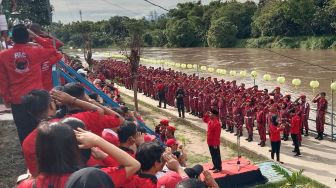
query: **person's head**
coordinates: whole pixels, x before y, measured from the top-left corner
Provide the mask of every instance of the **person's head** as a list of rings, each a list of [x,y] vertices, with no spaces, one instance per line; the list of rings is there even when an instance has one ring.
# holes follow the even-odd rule
[[[219,114],[218,110],[214,109],[213,108],[210,112],[210,118],[217,118]]]
[[[166,142],[166,146],[171,148],[172,152],[173,152],[177,151],[178,147],[178,143],[175,139],[171,138],[172,139],[168,139]]]
[[[183,180],[177,184],[175,188],[205,188],[207,187],[202,181],[198,179],[190,178],[191,179],[187,179]]]
[[[42,29],[40,25],[37,23],[32,23],[29,27],[29,29],[35,33],[36,34],[40,36],[43,35]]]
[[[26,26],[22,24],[19,24],[13,27],[12,36],[13,42],[16,44],[26,44],[29,40],[29,33]]]
[[[305,102],[306,100],[306,96],[305,95],[301,95],[300,98],[302,102]]]
[[[114,188],[115,186],[109,175],[97,168],[92,167],[88,167],[77,171],[72,174],[69,178],[66,184],[65,188]]]
[[[264,95],[268,94],[268,89],[264,89],[263,92]]]
[[[281,109],[286,109],[287,107],[287,103],[281,103],[280,106],[281,104]]]
[[[85,91],[83,86],[79,83],[69,83],[64,86],[64,92],[72,96],[82,100],[83,98],[84,100],[85,95]]]
[[[280,93],[280,87],[276,87],[275,90],[277,93]]]
[[[321,98],[325,98],[326,97],[326,93],[325,92],[321,92],[320,94]]]
[[[62,120],[61,121],[62,124],[65,124],[69,126],[74,130],[77,130],[79,128],[86,130],[86,126],[85,126],[84,122],[76,118],[70,117],[69,117]],[[82,160],[84,164],[90,159],[91,153],[91,149],[80,149],[80,154],[81,160]]]
[[[163,160],[162,155],[163,154],[165,150],[163,146],[156,142],[147,142],[149,143],[145,143],[139,146],[135,155],[135,157],[141,164],[141,170],[144,171],[151,171],[154,173],[161,171],[165,163]]]
[[[285,100],[288,101],[292,100],[291,99],[291,95],[289,94],[288,94],[285,96]]]
[[[276,115],[272,115],[271,119],[271,123],[276,126],[278,125],[278,116]]]
[[[39,173],[43,173],[49,175],[61,175],[67,173],[71,173],[77,170],[78,166],[81,164],[78,145],[75,134],[71,127],[67,125],[60,122],[52,123],[47,122],[43,122],[39,125],[36,140],[36,153],[38,168]]]
[[[49,93],[45,90],[33,90],[27,94],[23,96],[22,100],[22,104],[29,114],[31,114],[35,119],[40,120],[48,118],[49,116],[53,116],[56,112],[56,105],[54,101],[52,99]]]
[[[125,121],[119,128],[117,131],[118,137],[121,144],[124,144],[130,146],[134,144],[135,144],[137,131],[136,125],[133,122]]]

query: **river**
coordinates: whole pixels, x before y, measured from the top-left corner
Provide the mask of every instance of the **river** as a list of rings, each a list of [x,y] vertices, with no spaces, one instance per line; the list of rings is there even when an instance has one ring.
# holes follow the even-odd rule
[[[313,50],[291,49],[271,49],[271,52],[267,49],[255,49],[237,48],[233,49],[213,48],[144,48],[142,54],[142,58],[157,60],[165,60],[187,64],[196,64],[210,66],[216,68],[226,69],[228,71],[233,70],[237,70],[237,76],[233,77],[229,75],[221,76],[214,73],[213,77],[222,78],[226,80],[231,80],[235,79],[239,83],[244,83],[248,86],[253,86],[253,81],[252,77],[240,77],[239,72],[243,70],[250,72],[255,69],[259,74],[256,80],[256,84],[261,88],[267,88],[271,90],[277,86],[280,86],[283,94],[289,93],[292,94],[293,100],[301,94],[305,94],[310,101],[319,92],[323,91],[327,93],[327,98],[329,102],[329,111],[331,111],[331,92],[330,85],[332,80],[336,80],[336,51],[332,50]],[[112,49],[97,49],[93,57],[101,58],[102,52],[110,52],[113,54],[118,54],[120,50]],[[314,92],[309,83],[313,80],[318,80],[320,85]],[[292,79],[297,78],[301,80],[301,85],[297,87],[292,86]],[[279,84],[276,80],[278,76],[284,76],[286,80],[285,84]],[[263,81],[263,74],[269,73],[272,77],[272,81]],[[185,70],[190,73],[199,73],[195,70]],[[211,73],[202,73],[201,71],[200,76],[207,76]],[[316,105],[312,104],[312,108],[316,108]],[[336,99],[336,91],[334,97],[334,102]]]

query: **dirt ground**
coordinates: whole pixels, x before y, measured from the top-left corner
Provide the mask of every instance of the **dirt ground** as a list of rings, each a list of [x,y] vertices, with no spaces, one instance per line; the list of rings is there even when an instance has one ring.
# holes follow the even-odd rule
[[[153,129],[155,125],[159,124],[160,120],[165,118],[170,120],[170,124],[171,124],[177,127],[176,135],[175,135],[178,141],[185,146],[188,156],[188,167],[197,164],[202,164],[206,163],[211,162],[211,158],[206,140],[206,133],[198,130],[194,128],[183,120],[179,119],[159,110],[148,105],[144,103],[140,102],[139,105],[139,109],[140,113],[144,119],[147,126]],[[220,148],[222,160],[231,159],[237,156],[236,150],[228,145],[222,143]],[[123,98],[124,101],[130,109],[134,109],[132,98],[125,96]],[[253,156],[251,158],[248,153],[244,154],[244,152],[242,155],[252,161],[257,162],[264,160]]]
[[[17,177],[22,174],[26,172],[23,157],[21,152],[21,148],[17,134],[17,132],[14,124],[9,122],[0,122],[0,188],[6,188],[15,187]]]

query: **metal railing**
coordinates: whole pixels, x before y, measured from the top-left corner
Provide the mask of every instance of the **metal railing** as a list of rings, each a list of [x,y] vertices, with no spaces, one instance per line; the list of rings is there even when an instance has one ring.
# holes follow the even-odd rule
[[[52,71],[53,82],[54,86],[59,86],[60,84],[60,78],[62,78],[66,80],[66,82],[79,82],[85,86],[86,86],[86,91],[89,92],[89,90],[96,93],[103,99],[105,104],[112,107],[120,107],[120,105],[107,96],[104,92],[97,88],[91,83],[79,74],[73,69],[62,61],[61,61],[56,64],[58,65],[54,65]],[[159,138],[159,136],[155,134],[156,133],[142,122],[143,121],[137,120],[139,126],[140,126],[146,129],[147,133],[154,135],[158,138]]]

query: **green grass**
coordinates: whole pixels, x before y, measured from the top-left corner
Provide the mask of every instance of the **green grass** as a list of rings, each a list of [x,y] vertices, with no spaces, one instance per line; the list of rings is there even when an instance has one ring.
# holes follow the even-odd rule
[[[298,179],[298,185],[303,185],[303,187],[310,188],[327,188],[327,186],[325,186],[311,179],[304,176]],[[286,185],[286,181],[284,180],[285,181],[281,181],[273,183],[269,183],[261,185],[258,185],[254,187],[256,188],[277,188],[282,187]]]
[[[235,47],[240,48],[293,48],[314,49],[336,49],[336,42],[333,42],[336,40],[336,36],[310,36],[288,37],[280,37],[273,36],[269,37],[262,37],[256,38],[242,39],[237,42],[235,46]]]
[[[193,166],[194,165],[199,164],[210,161],[211,158],[207,156],[199,154],[190,153],[189,155],[188,153],[188,162],[189,166]]]

